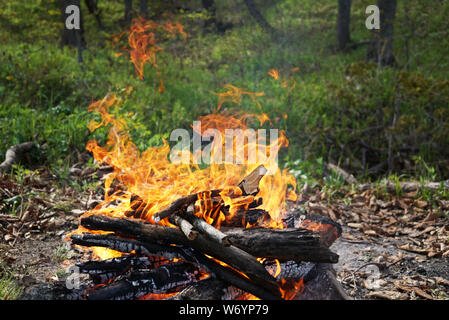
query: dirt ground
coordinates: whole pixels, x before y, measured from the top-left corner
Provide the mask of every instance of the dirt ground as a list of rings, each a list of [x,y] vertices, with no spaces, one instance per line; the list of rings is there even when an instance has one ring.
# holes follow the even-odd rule
[[[440,213],[436,214],[431,204],[416,198],[416,194],[403,195],[400,199],[390,195],[381,197],[376,191],[355,192],[329,199],[325,193],[318,190],[300,195],[297,206],[311,213],[325,215],[340,223],[343,230],[342,235],[330,248],[340,256],[339,262],[334,265],[339,280],[349,295],[355,299],[398,299],[403,300],[426,299],[449,299],[449,227],[448,218]],[[27,190],[4,177],[0,184],[0,192],[4,199],[19,194],[34,194],[23,200],[27,208],[21,211],[21,216],[9,217],[4,214],[0,215],[0,262],[4,270],[12,273],[17,284],[23,288],[25,292],[37,284],[62,282],[67,276],[67,268],[87,253],[71,247],[63,240],[64,236],[78,227],[78,218],[84,211],[98,203],[102,196],[101,192],[81,191],[68,186],[62,189],[55,186],[53,182],[46,182],[43,175],[28,185]],[[53,196],[44,197],[45,193]],[[448,203],[442,203],[443,208]]]

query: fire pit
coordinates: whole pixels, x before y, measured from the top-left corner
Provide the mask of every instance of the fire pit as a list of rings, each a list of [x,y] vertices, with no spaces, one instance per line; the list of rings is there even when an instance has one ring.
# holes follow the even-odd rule
[[[330,250],[330,245],[341,235],[341,227],[330,219],[286,209],[288,202],[294,203],[296,195],[288,186],[296,187],[295,178],[277,167],[276,157],[280,147],[288,145],[288,141],[282,132],[271,137],[269,144],[251,138],[247,123],[249,115],[237,117],[219,114],[202,117],[198,125],[194,124],[197,136],[192,140],[206,138],[210,143],[208,168],[198,166],[198,152],[189,153],[188,161],[173,163],[173,154],[167,144],[139,153],[124,129],[124,122],[108,113],[108,109],[119,102],[117,96],[108,96],[103,100],[93,103],[88,110],[100,112],[103,122],[90,124],[92,131],[102,125],[111,125],[108,147],[101,147],[93,140],[87,146],[98,162],[107,164],[115,169],[105,181],[106,191],[104,201],[81,216],[79,229],[67,236],[71,243],[93,251],[96,258],[75,265],[76,275],[89,274],[90,281],[71,291],[68,298],[97,300],[110,299],[265,299],[269,300],[288,299],[342,299],[346,296],[336,280],[330,264],[338,262],[338,255]],[[236,129],[247,130],[243,137],[234,134]],[[268,118],[264,115],[256,118],[263,124]],[[225,155],[225,162],[216,156],[223,151]],[[238,160],[229,162],[230,151]]]

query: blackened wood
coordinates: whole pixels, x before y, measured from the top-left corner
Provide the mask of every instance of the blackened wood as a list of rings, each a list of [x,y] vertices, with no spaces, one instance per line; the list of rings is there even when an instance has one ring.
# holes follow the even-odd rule
[[[199,231],[210,239],[220,244],[222,244],[222,239],[227,235],[215,228],[202,219],[189,212],[185,212],[181,215],[189,222]]]
[[[168,245],[173,244],[182,245],[196,249],[198,251],[213,257],[227,264],[243,273],[258,285],[270,291],[275,294],[279,294],[279,288],[274,279],[254,257],[243,250],[233,246],[226,247],[208,239],[200,234],[193,240],[187,240],[184,234],[179,229],[150,224],[145,222],[123,218],[115,218],[98,215],[91,215],[81,219],[81,225],[89,229],[96,230],[113,231],[118,234],[151,243],[158,243]]]
[[[262,299],[268,299],[270,300],[277,299],[281,296],[263,288],[233,269],[221,265],[214,260],[195,250],[171,245],[160,249],[152,243],[139,242],[134,240],[130,240],[118,237],[111,234],[106,235],[98,234],[84,234],[80,235],[71,235],[72,243],[87,246],[97,246],[111,248],[116,250],[118,247],[124,249],[124,253],[129,253],[135,251],[136,243],[142,248],[147,248],[144,250],[140,248],[139,252],[146,252],[155,255],[159,255],[162,260],[164,256],[172,258],[176,257],[196,265],[223,281],[239,288],[244,291],[248,292]],[[117,245],[116,242],[126,242],[122,245]],[[131,247],[128,241],[134,241]]]
[[[229,285],[220,280],[213,277],[208,277],[208,278],[201,280],[190,285],[174,296],[165,300],[222,300],[226,289]]]
[[[268,212],[262,209],[252,209],[248,210],[241,210],[236,213],[231,217],[227,217],[227,219],[221,223],[221,227],[246,227],[247,224],[254,225],[262,225],[271,221],[271,218]]]
[[[170,293],[178,291],[194,281],[197,281],[196,274],[197,270],[191,263],[177,263],[162,266],[158,268],[144,271],[139,270],[131,271],[130,275],[122,279],[105,286],[97,288],[87,293],[86,300],[122,300],[135,299],[150,293]]]
[[[256,6],[254,2],[254,0],[243,0],[246,5],[251,15],[256,21],[264,30],[269,32],[273,34],[274,32],[275,34],[275,30],[267,21],[262,15]]]
[[[319,236],[315,233],[309,230],[303,229],[279,229],[257,228],[247,228],[227,231],[227,237],[222,240],[225,244],[229,243],[257,257],[262,257],[286,261],[290,260],[297,261],[305,261],[334,263],[338,262],[338,255],[334,253],[322,243]]]
[[[143,254],[143,255],[160,257],[164,259],[182,258],[183,254],[182,250],[180,248],[173,246],[166,246],[155,243],[144,243],[140,241],[116,237],[115,235],[109,234],[104,235],[84,233],[85,234],[75,234],[70,236],[73,244],[92,247],[93,246],[103,247],[124,253],[130,253],[134,252],[138,254]]]
[[[168,217],[172,214],[179,211],[194,202],[202,196],[205,192],[210,193],[210,197],[215,197],[220,194],[221,190],[214,190],[210,191],[206,191],[200,192],[182,197],[172,202],[169,206],[155,214],[153,217],[153,219],[156,223],[163,219]]]

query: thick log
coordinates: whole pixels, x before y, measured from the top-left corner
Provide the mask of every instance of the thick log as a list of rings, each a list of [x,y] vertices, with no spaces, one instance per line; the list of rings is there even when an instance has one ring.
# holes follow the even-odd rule
[[[169,260],[165,258],[154,256],[142,256],[126,255],[121,257],[98,261],[96,260],[92,260],[75,265],[79,268],[79,273],[89,274],[95,284],[105,283],[132,269],[146,269],[155,268],[169,262]]]
[[[223,240],[223,244],[231,244],[238,247],[256,257],[262,257],[284,261],[292,260],[295,261],[305,261],[334,263],[338,262],[338,255],[334,253],[321,242],[319,235],[309,230],[303,229],[279,229],[257,228],[242,229],[230,230],[226,232],[227,236]]]
[[[256,284],[252,281],[238,272],[230,268],[225,267],[213,260],[194,250],[171,245],[164,247],[155,244],[120,238],[111,234],[104,235],[98,234],[88,234],[76,235],[71,236],[73,244],[88,246],[97,246],[110,248],[116,250],[119,248],[125,250],[124,253],[129,253],[136,250],[136,248],[140,248],[138,252],[157,255],[163,259],[163,257],[178,258],[196,265],[223,281],[239,288],[244,291],[248,292],[262,299],[274,300],[279,298],[280,296],[273,293]],[[118,245],[117,242],[124,242],[124,245]]]
[[[268,212],[262,209],[252,209],[246,210],[239,211],[232,216],[221,223],[221,227],[246,227],[247,224],[254,225],[262,225],[271,221],[271,218]]]
[[[175,244],[194,248],[198,251],[213,257],[223,262],[240,271],[257,284],[266,289],[274,294],[280,294],[278,286],[274,279],[254,257],[243,250],[234,246],[225,247],[199,234],[194,240],[188,240],[183,233],[179,229],[150,224],[145,222],[123,218],[115,218],[98,215],[91,215],[81,219],[81,225],[89,229],[96,230],[113,231],[118,234],[151,243],[157,243],[167,245]]]
[[[198,280],[196,276],[198,273],[195,267],[189,263],[177,263],[162,266],[158,268],[144,271],[140,270],[134,270],[125,278],[112,283],[98,288],[86,293],[86,300],[124,300],[135,299],[150,293],[170,293],[179,291],[187,285]]]
[[[135,252],[136,254],[159,257],[163,260],[178,258],[183,258],[184,252],[178,247],[166,245],[166,246],[155,243],[144,243],[140,241],[122,238],[116,236],[111,234],[95,234],[85,233],[83,234],[75,234],[71,235],[72,244],[91,247],[94,246],[103,247],[124,253],[131,253]],[[155,258],[155,262],[158,262],[157,258]]]
[[[165,300],[222,300],[225,294],[225,291],[229,285],[220,280],[213,277],[208,277],[208,278],[201,280],[190,285],[174,296]]]

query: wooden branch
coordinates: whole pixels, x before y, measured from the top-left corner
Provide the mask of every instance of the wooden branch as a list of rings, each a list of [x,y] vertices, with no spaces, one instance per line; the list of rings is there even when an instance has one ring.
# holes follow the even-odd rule
[[[268,212],[262,209],[251,209],[249,210],[245,210],[239,211],[232,216],[233,217],[227,219],[221,223],[221,227],[246,227],[247,223],[251,225],[260,225],[264,223],[270,223],[271,218]]]
[[[330,171],[331,170],[335,171],[339,176],[343,177],[344,180],[349,184],[358,184],[358,182],[352,174],[350,174],[341,168],[334,164],[328,162],[327,167]]]
[[[210,191],[204,191],[193,194],[179,198],[171,203],[168,207],[160,211],[153,216],[153,220],[157,223],[161,220],[168,217],[173,214],[180,211],[182,209],[193,203],[198,199],[199,199],[204,192],[210,192],[210,197],[214,197],[220,194],[221,190],[214,190]]]
[[[279,288],[274,279],[254,257],[243,250],[233,246],[225,247],[199,234],[194,240],[188,240],[183,233],[179,229],[154,225],[140,221],[123,218],[115,218],[98,215],[91,215],[81,219],[81,225],[89,229],[96,230],[113,231],[118,234],[133,238],[146,242],[168,245],[176,244],[194,248],[198,251],[213,257],[223,262],[240,271],[257,284],[275,294],[279,294]]]
[[[210,239],[218,243],[218,244],[222,244],[222,239],[227,235],[212,226],[202,219],[189,212],[185,212],[181,215],[186,219],[200,232],[204,235],[205,235]]]
[[[195,267],[189,263],[176,263],[162,266],[158,268],[142,271],[138,270],[132,271],[129,276],[123,279],[102,287],[96,288],[86,294],[86,300],[122,300],[135,299],[150,293],[166,293],[177,292],[192,282],[196,281],[195,272]]]
[[[0,172],[7,171],[11,169],[12,165],[17,163],[22,155],[23,154],[30,151],[35,145],[35,143],[33,142],[26,142],[11,147],[7,150],[5,155],[5,159],[0,165]]]
[[[169,219],[173,224],[177,225],[187,238],[189,240],[193,240],[197,237],[198,233],[198,231],[193,229],[193,227],[191,223],[180,216],[176,214],[172,215]]]

